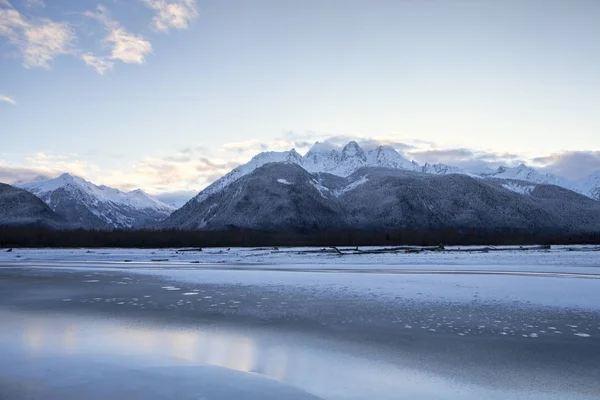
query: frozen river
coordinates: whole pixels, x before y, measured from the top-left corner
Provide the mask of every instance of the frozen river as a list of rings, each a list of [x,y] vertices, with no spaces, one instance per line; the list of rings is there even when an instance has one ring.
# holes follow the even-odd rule
[[[466,253],[339,255],[305,249],[216,249],[199,252],[165,250],[19,250],[0,253],[0,399],[118,398],[255,399],[482,399],[598,399],[600,391],[600,253],[559,248],[548,251],[509,251],[498,253]]]

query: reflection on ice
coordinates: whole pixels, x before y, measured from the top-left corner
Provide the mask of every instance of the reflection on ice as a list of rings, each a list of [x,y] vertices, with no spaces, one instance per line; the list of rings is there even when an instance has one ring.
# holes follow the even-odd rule
[[[445,380],[441,377],[386,363],[380,355],[354,346],[270,331],[251,329],[226,330],[209,327],[178,328],[139,324],[134,325],[82,317],[18,313],[0,310],[0,351],[5,361],[0,366],[0,398],[2,394],[1,386],[16,382],[25,387],[33,385],[31,379],[36,378],[34,386],[45,385],[62,390],[73,385],[80,385],[91,378],[103,380],[111,376],[111,384],[124,383],[149,390],[159,384],[159,379],[181,391],[184,387],[197,390],[206,383],[206,375],[224,376],[222,371],[253,372],[248,376],[257,378],[261,375],[300,389],[326,400],[343,399],[455,399],[500,399],[521,397],[507,394],[506,390],[493,390]],[[565,396],[542,393],[529,399],[557,399]],[[112,395],[100,385],[93,388],[108,396]],[[247,379],[235,374],[226,382]],[[225,367],[217,372],[201,366]],[[215,398],[225,398],[223,392],[215,392]],[[145,398],[160,398],[156,392]],[[190,369],[171,369],[175,367],[195,367]],[[142,379],[143,385],[135,383],[134,379]],[[167,396],[175,396],[176,392],[169,392]],[[204,381],[197,376],[204,373]]]

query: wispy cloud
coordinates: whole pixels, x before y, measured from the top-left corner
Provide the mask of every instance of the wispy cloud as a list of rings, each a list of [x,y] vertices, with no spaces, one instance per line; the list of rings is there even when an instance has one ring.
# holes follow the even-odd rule
[[[427,162],[432,163],[442,163],[458,167],[473,173],[479,173],[490,172],[501,166],[507,166],[511,167],[527,161],[524,156],[511,153],[498,153],[476,149],[462,148],[438,148],[432,145],[427,149],[418,148],[408,152],[407,154],[418,162],[423,163]]]
[[[586,177],[591,173],[600,170],[600,151],[570,151],[568,152],[556,153],[546,156],[533,158],[532,162],[544,171],[576,180]]]
[[[49,68],[52,61],[55,57],[72,53],[74,49],[73,44],[76,38],[75,34],[67,24],[55,22],[47,19],[42,19],[39,24],[29,26],[25,31],[24,40],[21,46],[25,65],[31,68],[38,67]]]
[[[86,161],[81,160],[79,156],[74,154],[66,155],[62,155],[50,153],[39,152],[28,155],[22,164],[14,164],[8,163],[0,159],[0,182],[13,183],[20,181],[29,181],[41,177],[55,177],[65,172],[68,172],[80,176],[88,177],[97,174],[100,170],[98,167]]]
[[[110,48],[110,54],[107,59],[116,60],[129,64],[141,64],[145,62],[146,56],[152,52],[152,44],[142,36],[131,33],[126,29],[117,21],[113,19],[107,9],[103,5],[98,5],[95,11],[86,11],[84,15],[98,21],[104,25],[107,34],[104,40],[105,45]],[[85,62],[98,70],[98,62],[99,60],[104,68],[102,72],[106,71],[106,63],[102,63],[102,58],[95,57],[94,59],[87,58],[95,64]]]
[[[28,68],[42,67],[49,69],[54,58],[60,55],[72,54],[74,50],[74,43],[77,37],[68,23],[58,22],[46,18],[36,19],[27,19],[6,0],[1,0],[0,5],[0,36],[5,36],[11,44],[19,49],[22,55],[24,66]]]
[[[46,169],[42,169],[23,166],[14,166],[3,163],[0,160],[0,182],[13,183],[21,181],[30,181],[35,179],[39,177],[51,177],[59,175],[58,171],[50,171]]]
[[[15,106],[17,105],[17,101],[12,98],[8,96],[4,95],[0,93],[0,102],[3,102],[11,104]]]
[[[104,75],[107,71],[113,68],[114,62],[108,60],[104,57],[98,57],[91,53],[86,53],[81,56],[81,59],[89,66],[95,69],[100,75]]]
[[[141,0],[144,4],[156,11],[156,15],[154,16],[151,27],[158,32],[168,32],[171,28],[176,29],[186,29],[191,21],[197,17],[198,13],[196,4],[196,0]]]

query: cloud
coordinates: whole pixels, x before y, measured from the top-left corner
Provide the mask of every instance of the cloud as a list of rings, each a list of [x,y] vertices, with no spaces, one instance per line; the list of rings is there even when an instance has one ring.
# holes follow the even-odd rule
[[[82,160],[78,154],[59,154],[39,152],[33,154],[26,158],[27,165],[34,169],[42,171],[48,171],[44,174],[49,175],[53,174],[57,175],[66,172],[83,177],[98,173],[101,169],[97,166],[87,161]]]
[[[104,40],[105,45],[110,49],[110,54],[107,59],[113,60],[117,60],[127,64],[143,64],[147,55],[152,52],[152,44],[142,36],[133,34],[128,31],[117,21],[113,19],[107,9],[103,5],[98,5],[95,12],[91,11],[84,12],[84,15],[98,21],[104,25],[107,34]],[[97,64],[104,59],[96,57],[93,61]],[[91,65],[98,70],[97,66],[87,63]],[[105,67],[103,71],[107,71]],[[106,66],[106,63],[101,64]]]
[[[191,190],[187,191],[178,191],[161,193],[154,196],[154,197],[163,202],[174,206],[179,208],[192,198],[197,195],[199,191],[195,190]]]
[[[87,177],[97,173],[102,170],[94,165],[82,160],[75,154],[63,155],[41,152],[29,154],[21,165],[10,164],[0,159],[0,182],[5,182],[10,184],[21,181],[30,181],[39,177],[55,177],[65,172],[71,173],[78,176]]]
[[[234,142],[225,144],[222,146],[222,150],[235,153],[240,154],[251,152],[260,152],[267,151],[270,146],[268,144],[259,142],[258,140],[248,140],[250,141]]]
[[[197,8],[195,0],[142,0],[144,4],[151,8],[156,12],[151,25],[153,29],[159,32],[168,32],[171,28],[178,29],[186,29],[191,21],[198,16]]]
[[[16,106],[17,104],[16,100],[8,96],[4,95],[0,93],[0,102],[5,102],[13,105]]]
[[[414,151],[410,153],[415,159],[423,161],[427,161],[434,160],[437,162],[452,162],[460,160],[464,160],[474,158],[475,156],[472,150],[461,148],[457,149],[440,149],[426,150]]]
[[[441,149],[437,148],[430,148],[426,149],[416,149],[406,153],[422,164],[426,162],[433,163],[442,163],[457,167],[473,173],[482,173],[491,172],[501,166],[507,166],[511,167],[527,161],[521,155],[510,153],[497,153],[486,151],[464,148]]]
[[[545,172],[565,177],[570,179],[577,180],[583,179],[593,172],[600,170],[600,151],[568,151],[570,152],[555,153],[547,156],[532,158],[532,162]]]
[[[20,166],[13,166],[1,163],[0,161],[0,182],[8,183],[10,184],[21,181],[30,181],[35,179],[39,177],[44,177],[59,176],[59,172],[45,169],[26,167]]]
[[[119,28],[111,30],[105,40],[112,48],[110,59],[121,61],[128,64],[141,64],[145,62],[145,58],[147,54],[151,53],[152,49],[151,43],[147,41],[141,36],[132,34],[123,28]]]
[[[54,58],[60,55],[72,54],[74,50],[74,44],[76,36],[69,24],[55,21],[46,18],[36,19],[27,19],[7,1],[0,1],[0,36],[5,36],[11,44],[19,49],[22,55],[24,66],[28,68],[40,67],[49,69]]]
[[[104,57],[98,57],[91,53],[86,53],[81,56],[81,59],[89,66],[95,69],[100,75],[104,75],[107,71],[112,69],[114,65],[114,62],[108,60]]]
[[[26,67],[33,68],[38,67],[49,68],[51,63],[55,57],[62,55],[71,54],[74,48],[73,44],[76,38],[75,34],[67,24],[55,22],[47,19],[42,19],[38,25],[34,25],[27,28],[24,35],[25,39],[21,47],[23,53],[24,63]]]

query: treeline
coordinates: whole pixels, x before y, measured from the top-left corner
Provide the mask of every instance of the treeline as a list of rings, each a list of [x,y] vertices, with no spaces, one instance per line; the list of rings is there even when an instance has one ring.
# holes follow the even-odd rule
[[[6,248],[19,247],[91,247],[171,248],[182,247],[247,247],[270,246],[357,246],[380,245],[386,246],[401,245],[435,246],[440,244],[449,245],[494,245],[565,244],[600,244],[600,232],[592,233],[570,234],[558,232],[535,232],[519,230],[485,230],[443,229],[432,231],[409,230],[393,231],[361,231],[357,230],[306,232],[269,232],[234,230],[214,232],[210,231],[154,230],[122,230],[106,231],[84,230],[53,230],[41,228],[7,227],[0,227],[0,247]]]

